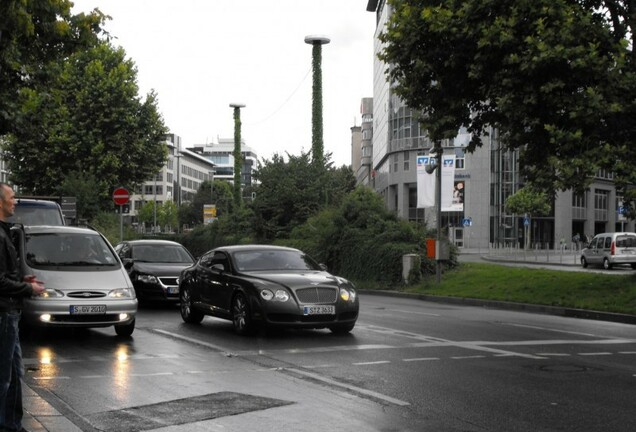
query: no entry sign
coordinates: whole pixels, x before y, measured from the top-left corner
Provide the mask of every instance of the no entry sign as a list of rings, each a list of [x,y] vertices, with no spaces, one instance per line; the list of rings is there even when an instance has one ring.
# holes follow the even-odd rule
[[[129,201],[129,193],[127,189],[123,188],[119,188],[115,189],[113,193],[113,200],[115,204],[120,205],[124,205],[128,203]]]

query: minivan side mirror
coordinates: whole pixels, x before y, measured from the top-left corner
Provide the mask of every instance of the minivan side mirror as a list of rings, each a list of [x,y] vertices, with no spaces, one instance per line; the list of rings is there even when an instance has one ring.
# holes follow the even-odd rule
[[[122,261],[124,265],[125,268],[128,269],[132,267],[134,263],[133,259],[129,258],[123,258]]]

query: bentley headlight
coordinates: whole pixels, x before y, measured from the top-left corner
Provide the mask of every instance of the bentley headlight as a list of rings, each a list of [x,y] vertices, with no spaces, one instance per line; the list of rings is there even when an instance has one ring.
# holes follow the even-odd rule
[[[137,280],[141,282],[148,283],[158,283],[158,279],[153,275],[152,275],[141,274],[137,275]]]
[[[125,288],[120,288],[122,289],[117,289],[109,291],[108,297],[117,299],[130,298],[135,298],[135,294],[133,289]]]
[[[272,300],[272,299],[274,296],[273,292],[269,290],[265,289],[265,290],[260,291],[260,294],[263,299],[267,301]]]
[[[277,290],[275,294],[275,296],[276,300],[284,302],[288,300],[289,300],[289,294],[284,290]]]
[[[350,288],[349,289],[341,288],[340,289],[340,296],[342,300],[354,302],[356,297],[356,293],[354,289]]]

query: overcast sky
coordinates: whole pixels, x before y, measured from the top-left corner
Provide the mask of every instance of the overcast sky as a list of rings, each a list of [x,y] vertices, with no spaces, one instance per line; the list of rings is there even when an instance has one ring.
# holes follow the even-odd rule
[[[247,106],[241,110],[242,138],[261,158],[270,159],[274,153],[297,155],[311,149],[312,48],[303,41],[306,35],[324,35],[332,41],[322,49],[324,147],[337,166],[351,163],[351,127],[361,124],[360,99],[373,96],[373,37],[375,29],[375,14],[366,11],[367,0],[168,0],[74,0],[73,13],[88,12],[95,8],[112,17],[106,28],[137,66],[140,95],[145,96],[152,88],[158,93],[159,109],[170,131],[182,137],[184,147],[216,142],[221,138],[234,138],[233,112],[229,103],[242,103]]]

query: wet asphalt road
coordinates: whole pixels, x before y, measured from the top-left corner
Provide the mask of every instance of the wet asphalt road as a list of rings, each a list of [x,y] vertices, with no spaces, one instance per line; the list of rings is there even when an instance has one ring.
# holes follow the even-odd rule
[[[119,339],[112,328],[75,332],[41,332],[23,342],[27,385],[82,431],[276,431],[283,429],[298,431],[553,431],[633,431],[636,402],[636,326],[474,307],[440,304],[402,298],[361,295],[361,316],[352,334],[338,337],[326,330],[286,331],[243,337],[234,336],[229,322],[206,317],[201,325],[184,325],[176,307],[142,307],[132,339]]]

